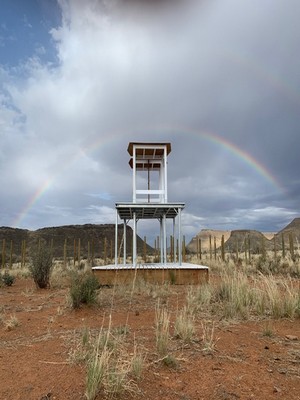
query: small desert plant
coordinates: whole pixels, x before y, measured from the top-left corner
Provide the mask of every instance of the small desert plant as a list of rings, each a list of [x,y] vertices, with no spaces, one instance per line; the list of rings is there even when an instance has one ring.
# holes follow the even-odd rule
[[[160,306],[160,302],[158,302],[155,311],[155,324],[156,344],[156,348],[160,356],[166,356],[168,352],[168,348],[170,336],[169,330],[170,328],[170,316],[166,308],[161,308]]]
[[[235,272],[232,274],[221,274],[221,282],[219,286],[216,290],[216,300],[222,304],[222,310],[224,317],[229,318],[236,318],[240,317],[244,318],[248,317],[251,310],[251,306],[255,303],[256,299],[255,296],[255,292],[249,283],[247,276],[243,273],[239,272]]]
[[[129,392],[133,390],[134,382],[130,379],[130,375],[135,375],[136,378],[140,378],[142,369],[142,362],[144,359],[141,353],[138,353],[135,346],[133,357],[129,355],[123,341],[114,337],[110,326],[107,331],[101,330],[96,340],[91,340],[90,336],[88,339],[91,347],[87,361],[86,392],[85,393],[87,400],[94,400],[102,389],[109,397],[121,396],[124,392]],[[110,342],[114,342],[114,346],[111,346]]]
[[[180,310],[176,318],[174,327],[175,329],[175,336],[181,339],[186,343],[191,342],[194,336],[195,332],[194,317],[188,313],[188,311],[186,307],[185,307],[181,310]]]
[[[85,394],[87,400],[94,400],[104,383],[109,367],[110,359],[112,355],[112,351],[105,347],[101,349],[100,344],[102,337],[102,332],[100,332],[97,342],[87,363],[86,391]]]
[[[90,330],[86,327],[84,327],[81,333],[81,340],[77,340],[76,337],[74,341],[75,344],[73,348],[69,351],[69,357],[68,357],[70,362],[75,364],[79,364],[89,359],[91,350],[92,348],[91,338],[91,334]]]
[[[71,281],[70,294],[71,304],[73,308],[79,308],[81,304],[85,304],[90,305],[96,302],[97,289],[99,288],[99,283],[97,279],[93,274],[87,273],[80,273],[74,270],[71,276]]]
[[[210,305],[212,298],[212,288],[209,284],[205,284],[197,287],[192,287],[188,290],[187,295],[187,309],[190,314],[195,314],[199,311],[204,310],[202,309],[207,310]]]
[[[274,331],[273,326],[271,322],[272,321],[267,320],[262,332],[263,336],[269,337],[273,337],[274,335]]]
[[[6,272],[2,275],[1,279],[3,283],[7,286],[11,286],[15,281],[15,276],[11,275],[8,271],[4,271]]]
[[[4,322],[5,328],[10,331],[14,329],[15,328],[20,325],[18,318],[15,315],[11,315],[11,317],[5,321]]]
[[[70,284],[70,277],[69,270],[61,265],[60,266],[59,264],[54,266],[51,275],[50,280],[50,284],[51,288],[58,289],[65,288],[69,286]]]
[[[108,373],[106,377],[105,387],[105,391],[110,394],[111,397],[118,397],[126,391],[130,391],[131,388],[129,376],[130,369],[130,365],[128,361],[125,356],[121,353],[117,359],[110,363]]]
[[[50,285],[50,278],[53,266],[53,257],[51,248],[44,243],[40,243],[40,244],[33,254],[30,266],[29,267],[32,276],[37,287],[42,288],[48,288]]]
[[[290,280],[282,278],[280,279],[276,279],[272,276],[268,276],[266,277],[262,277],[262,281],[264,289],[264,301],[269,312],[274,318],[282,318],[286,317],[291,318],[295,317],[299,312],[299,290],[294,286]]]
[[[215,337],[215,327],[214,322],[208,321],[203,321],[202,324],[201,322],[203,334],[202,332],[203,347],[203,351],[210,352],[212,352],[216,349],[216,345],[219,339]]]
[[[131,371],[133,375],[137,380],[141,379],[143,369],[145,360],[145,356],[141,353],[143,352],[138,351],[136,344],[134,347],[134,351],[133,356],[131,362]]]
[[[170,368],[174,368],[174,369],[178,367],[178,362],[175,357],[171,354],[169,354],[165,356],[162,361],[164,365],[165,365]]]

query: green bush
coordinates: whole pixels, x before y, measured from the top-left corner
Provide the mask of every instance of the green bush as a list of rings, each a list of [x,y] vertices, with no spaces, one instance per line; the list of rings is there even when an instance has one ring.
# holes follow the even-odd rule
[[[93,274],[87,273],[81,273],[73,271],[71,278],[71,283],[70,292],[71,304],[73,308],[79,308],[81,304],[85,304],[90,305],[96,302],[97,289],[99,289],[99,283],[97,279]]]
[[[14,283],[15,279],[15,276],[11,275],[10,275],[8,271],[4,271],[6,272],[2,275],[1,279],[6,286],[10,286]]]
[[[40,288],[48,288],[50,285],[50,278],[53,267],[53,256],[51,248],[42,242],[39,247],[35,251],[32,256],[31,263],[29,267],[32,276],[36,285]]]

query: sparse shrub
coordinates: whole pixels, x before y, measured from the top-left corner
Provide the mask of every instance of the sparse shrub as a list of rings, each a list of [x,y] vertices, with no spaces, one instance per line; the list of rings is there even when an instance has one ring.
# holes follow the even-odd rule
[[[262,282],[264,290],[267,296],[266,306],[266,310],[275,318],[293,318],[299,314],[299,290],[293,285],[292,281],[283,278],[279,279],[275,279],[272,275],[267,277],[262,277]]]
[[[155,325],[156,343],[156,347],[159,355],[164,356],[166,356],[168,352],[168,348],[170,336],[169,332],[170,324],[170,316],[166,308],[162,308],[160,307],[160,303],[158,301],[158,303],[155,310]]]
[[[180,310],[176,318],[175,323],[174,330],[175,328],[175,336],[181,339],[186,343],[191,342],[194,336],[195,332],[194,317],[188,313],[188,311],[186,307],[185,307],[181,310]]]
[[[138,351],[136,344],[134,347],[134,351],[133,356],[131,362],[131,371],[133,375],[137,380],[141,379],[143,369],[145,360],[145,356],[141,353],[143,352]]]
[[[102,350],[99,345],[101,338],[101,332],[98,337],[98,341],[92,352],[91,356],[88,360],[87,365],[86,390],[85,395],[88,400],[94,400],[99,392],[104,383],[109,367],[110,361],[113,352],[106,347]]]
[[[11,317],[5,321],[4,320],[5,328],[6,330],[10,331],[19,326],[20,324],[18,319],[15,315],[11,315]]]
[[[202,332],[203,347],[203,351],[209,352],[213,352],[216,348],[216,345],[219,339],[215,335],[215,327],[214,322],[210,321],[203,321],[201,322],[203,334]]]
[[[29,267],[32,276],[37,287],[42,288],[48,288],[50,285],[50,278],[53,266],[53,256],[51,248],[44,243],[40,243],[40,245],[33,254],[30,266]]]
[[[272,324],[270,320],[267,320],[264,328],[262,334],[264,335],[262,336],[270,337],[270,338],[274,336],[274,329]]]
[[[90,341],[91,348],[87,360],[87,365],[86,388],[85,395],[88,400],[94,400],[102,391],[110,398],[120,397],[125,392],[132,392],[135,388],[135,384],[131,378],[133,374],[136,378],[140,378],[142,370],[142,365],[144,358],[141,353],[138,353],[135,346],[133,357],[126,351],[126,347],[123,340],[119,340],[113,337],[113,332],[109,329],[105,331],[101,328],[98,338]],[[115,343],[113,349],[110,344],[113,340]]]
[[[5,285],[7,286],[11,286],[15,281],[15,276],[11,275],[8,271],[4,271],[6,272],[2,275],[2,280]]]
[[[208,284],[204,284],[197,287],[190,287],[187,293],[187,310],[189,314],[193,314],[193,315],[200,311],[205,310],[207,311],[211,303],[213,291],[211,286]]]
[[[51,271],[50,284],[51,288],[55,289],[59,289],[69,287],[70,285],[70,274],[68,269],[59,264],[55,264],[53,268],[52,273]]]
[[[126,359],[121,355],[117,359],[110,363],[110,367],[106,379],[105,391],[112,397],[120,397],[126,390],[130,391],[130,382],[128,376],[130,369],[130,365]]]
[[[71,278],[70,296],[71,300],[71,304],[73,308],[79,308],[81,304],[85,304],[90,305],[94,304],[96,301],[97,289],[99,289],[99,283],[97,279],[93,274],[87,273],[81,273],[73,271]]]
[[[224,317],[229,318],[233,318],[240,317],[244,318],[248,317],[251,310],[251,306],[255,303],[255,292],[249,283],[247,276],[244,273],[236,272],[231,275],[227,274],[221,274],[221,282],[219,286],[216,290],[215,296],[217,301],[222,304],[222,310]]]
[[[172,368],[174,369],[178,367],[178,362],[174,356],[169,354],[163,358],[163,364],[170,368]]]

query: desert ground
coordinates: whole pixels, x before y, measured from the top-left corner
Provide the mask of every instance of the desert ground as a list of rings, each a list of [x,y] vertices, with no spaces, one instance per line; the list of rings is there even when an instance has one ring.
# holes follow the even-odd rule
[[[74,309],[70,302],[70,284],[68,272],[58,268],[51,281],[51,288],[38,290],[29,274],[19,270],[15,271],[16,279],[12,286],[1,285],[0,290],[0,382],[0,399],[5,400],[69,400],[122,398],[127,399],[169,399],[175,400],[218,399],[222,400],[249,399],[261,400],[278,399],[300,400],[300,312],[299,279],[288,275],[271,277],[272,284],[260,275],[232,266],[226,266],[221,270],[215,266],[211,268],[209,284],[202,287],[167,285],[150,285],[144,282],[135,282],[127,287],[99,287],[95,303]],[[261,303],[240,300],[244,305],[231,304],[224,294],[224,282],[230,283],[230,278],[237,285],[242,282],[241,288],[258,286],[260,291],[268,291],[268,284],[278,295],[277,287],[284,303],[289,291],[293,305],[285,305],[267,296]],[[110,362],[103,374],[110,374],[110,379],[99,385],[93,397],[88,390],[88,370],[91,359],[98,359],[109,347]],[[100,347],[99,340],[104,337],[107,341]]]

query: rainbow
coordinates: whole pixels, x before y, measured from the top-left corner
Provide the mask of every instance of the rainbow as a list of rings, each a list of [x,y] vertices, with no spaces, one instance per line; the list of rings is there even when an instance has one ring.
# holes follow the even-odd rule
[[[216,145],[225,149],[248,165],[271,184],[276,190],[284,193],[284,189],[280,183],[262,163],[257,160],[251,155],[228,140],[215,133],[199,131],[188,128],[163,127],[158,129],[154,128],[151,132],[162,137],[169,136],[168,140],[172,140],[172,135],[191,135],[197,138],[202,138]],[[62,175],[67,170],[71,168],[73,164],[85,156],[98,149],[103,147],[108,144],[121,139],[125,134],[128,138],[130,135],[126,133],[116,132],[100,138],[86,146],[81,146],[79,150],[63,167],[60,171],[48,177],[31,196],[12,222],[11,226],[18,227],[39,200],[52,186],[57,178]],[[131,138],[128,140],[136,141],[136,138]],[[144,137],[143,133],[140,137]],[[139,131],[144,133],[144,130]],[[148,127],[147,131],[150,132]]]
[[[271,173],[267,168],[267,167],[260,162],[251,155],[234,144],[220,136],[213,133],[205,133],[203,132],[199,134],[204,138],[216,144],[221,146],[239,158],[243,162],[247,164],[268,181],[276,188],[280,191],[283,191],[283,188],[277,179]]]

